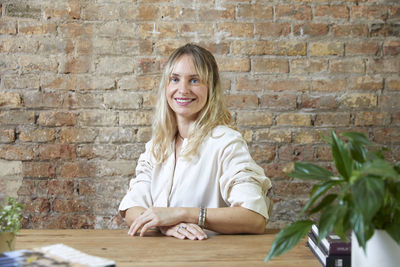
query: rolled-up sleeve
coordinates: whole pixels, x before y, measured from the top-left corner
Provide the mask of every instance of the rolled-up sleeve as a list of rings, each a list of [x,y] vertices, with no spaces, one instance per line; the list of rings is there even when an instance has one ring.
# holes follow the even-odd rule
[[[126,209],[137,206],[147,208],[152,207],[153,203],[151,195],[151,180],[153,168],[153,163],[151,157],[151,146],[150,142],[146,144],[146,151],[140,155],[136,169],[136,177],[131,179],[129,184],[129,188],[126,194],[123,198],[119,206],[119,210],[122,216],[124,216]]]
[[[220,178],[220,184],[221,194],[225,202],[230,206],[240,206],[258,213],[265,217],[267,219],[269,218],[268,209],[269,211],[270,201],[266,194],[271,187],[271,180],[265,176],[264,171],[261,167],[257,165],[251,157],[245,142],[241,137],[237,137],[226,146],[221,155],[222,174]]]

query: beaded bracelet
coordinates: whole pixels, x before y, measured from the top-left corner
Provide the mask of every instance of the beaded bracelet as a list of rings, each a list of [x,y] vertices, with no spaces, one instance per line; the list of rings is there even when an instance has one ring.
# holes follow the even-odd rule
[[[200,210],[199,218],[198,220],[198,224],[201,228],[205,228],[205,221],[206,217],[207,209],[203,207],[201,207]]]

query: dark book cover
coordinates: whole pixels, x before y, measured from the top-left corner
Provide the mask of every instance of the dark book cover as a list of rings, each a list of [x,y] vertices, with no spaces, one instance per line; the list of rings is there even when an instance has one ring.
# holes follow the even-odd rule
[[[316,243],[310,236],[313,233],[310,233],[308,238],[308,242],[307,243],[310,249],[324,267],[351,267],[351,256],[350,254],[338,255],[329,255],[319,246]]]
[[[320,243],[328,255],[347,254],[351,254],[351,241],[350,243],[351,238],[350,233],[347,237],[349,242],[346,242],[340,238],[340,237],[335,234],[331,233],[333,234],[328,234],[326,238],[323,238],[320,242]],[[312,232],[316,238],[317,241],[318,233],[318,228],[315,224],[312,227]]]

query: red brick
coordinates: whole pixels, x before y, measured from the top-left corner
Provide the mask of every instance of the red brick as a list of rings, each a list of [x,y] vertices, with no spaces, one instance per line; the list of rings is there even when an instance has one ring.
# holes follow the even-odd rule
[[[157,74],[161,72],[161,70],[160,61],[154,58],[143,58],[139,60],[135,67],[135,70],[137,70],[139,74]]]
[[[23,176],[26,177],[50,178],[54,178],[56,174],[56,167],[54,163],[46,162],[23,162]]]
[[[343,5],[319,5],[321,6],[316,6],[314,10],[314,16],[317,17],[322,17],[340,19],[348,19],[350,15],[350,12],[348,7]]]
[[[24,178],[22,181],[21,185],[18,190],[17,192],[18,196],[26,196],[30,197],[34,195],[35,195],[36,191],[36,187],[34,181],[34,180]]]
[[[92,195],[93,195],[96,193],[96,189],[91,179],[82,179],[78,181],[77,191],[79,195],[87,196]]]
[[[237,117],[237,124],[241,126],[268,126],[272,125],[273,121],[273,117],[271,113],[264,112],[242,111],[243,112],[238,112]]]
[[[314,157],[313,156],[313,147],[310,145],[284,145],[280,147],[279,147],[278,151],[279,159],[285,161],[312,161]]]
[[[245,37],[250,38],[248,37],[253,37],[254,33],[254,26],[252,23],[232,22],[223,22],[217,24],[217,32],[221,32],[225,35],[223,36],[232,37]]]
[[[373,56],[378,54],[379,48],[378,43],[374,42],[356,41],[358,42],[351,42],[346,44],[346,54],[347,56],[360,55],[369,55]]]
[[[310,74],[317,73],[326,72],[328,68],[328,61],[325,59],[292,59],[290,63],[291,68],[290,66],[291,73],[298,74]]]
[[[45,181],[44,186],[47,194],[51,196],[70,196],[75,193],[74,185],[74,181],[70,180],[59,180],[53,179],[51,180]]]
[[[35,216],[37,215],[32,215],[31,218],[32,227],[35,229],[66,229],[71,228],[71,226],[70,219],[68,215],[50,214],[49,214],[45,216],[41,215]]]
[[[94,177],[96,168],[94,163],[86,162],[87,161],[82,161],[80,162],[67,162],[63,164],[60,168],[60,176],[62,177],[73,178],[77,178]]]
[[[34,159],[35,155],[34,149],[32,146],[18,145],[0,145],[0,157],[1,159],[12,160],[23,160],[25,161]]]
[[[46,142],[51,142],[55,140],[55,133],[56,133],[55,129],[51,128],[36,129],[28,128],[24,128],[19,131],[19,139],[23,142],[37,142],[41,143]]]
[[[392,91],[400,91],[400,78],[398,77],[394,77],[392,78],[387,78],[385,82],[386,88],[387,90]]]
[[[310,6],[302,5],[295,6],[293,5],[282,5],[280,6],[276,6],[275,8],[276,16],[278,19],[285,18],[291,18],[297,20],[311,20],[312,18],[312,10]]]
[[[42,198],[33,198],[29,203],[25,203],[24,207],[25,205],[24,211],[26,211],[32,213],[38,214],[46,213],[50,212],[50,202],[48,199]]]
[[[67,74],[71,73],[74,74],[87,73],[92,71],[93,69],[92,64],[92,60],[90,56],[78,56],[80,57],[75,57],[67,58],[61,62],[61,73]]]
[[[249,148],[251,154],[253,158],[257,163],[261,163],[270,162],[274,160],[276,155],[275,150],[275,145],[263,144],[258,144],[256,145],[251,145]]]
[[[296,25],[294,27],[294,34],[299,36],[318,37],[324,36],[328,34],[329,32],[329,26],[328,24],[318,23],[308,23],[304,24]]]
[[[382,126],[389,125],[391,121],[391,114],[387,112],[386,112],[365,111],[359,112],[355,113],[355,123],[354,121],[355,126]]]
[[[274,53],[274,43],[270,41],[256,41],[238,40],[234,40],[232,43],[232,53],[236,55],[273,55]]]
[[[309,55],[312,56],[343,56],[344,54],[344,44],[340,42],[327,42],[323,41],[325,42],[310,42],[309,47]]]
[[[44,144],[39,146],[38,153],[39,158],[43,160],[65,159],[75,159],[76,157],[76,148],[74,145],[64,144]]]
[[[95,225],[95,220],[96,220],[95,216],[91,215],[73,215],[75,216],[71,216],[71,228],[74,229],[94,229]]]
[[[393,95],[387,94],[387,95],[383,95],[379,96],[379,105],[380,109],[389,110],[387,111],[394,110],[399,110],[400,96],[399,94],[391,94]]]
[[[303,94],[301,99],[300,108],[311,109],[318,109],[320,110],[333,109],[333,110],[337,108],[337,101],[335,97],[334,96],[326,95],[321,95],[315,96],[307,94]]]
[[[56,199],[58,198],[54,199],[52,203],[52,207],[54,212],[64,213],[81,212],[88,212],[89,210],[88,204],[85,200],[69,199]]]
[[[240,109],[247,108],[253,109],[258,107],[258,97],[254,95],[226,95],[225,100],[227,104],[228,108],[236,108]]]
[[[400,142],[400,129],[398,128],[375,128],[373,129],[374,141],[383,144],[399,144]]]
[[[350,113],[344,112],[335,112],[333,113],[318,113],[316,116],[314,125],[317,126],[349,126],[350,124]]]
[[[71,112],[55,111],[46,111],[40,113],[39,116],[38,120],[38,124],[42,126],[72,126],[76,125],[77,115]]]
[[[387,41],[384,41],[383,48],[383,52],[385,56],[392,56],[399,55],[400,53],[400,41],[396,41],[391,40]]]
[[[379,76],[362,76],[360,77],[350,77],[348,80],[348,87],[350,90],[377,91],[383,89],[383,78]]]
[[[255,58],[252,63],[253,65],[253,71],[256,73],[288,73],[289,71],[289,63],[287,59],[281,59],[261,58]]]
[[[291,130],[289,129],[262,129],[260,130],[256,130],[255,133],[255,141],[260,142],[265,142],[284,143],[290,143],[291,141]]]
[[[315,92],[338,92],[346,90],[346,80],[342,79],[334,79],[330,80],[326,79],[317,79],[312,81],[312,91]]]
[[[292,110],[296,109],[297,103],[297,95],[293,94],[264,94],[266,95],[262,95],[261,99],[260,106],[264,108],[274,109],[287,110]]]
[[[250,59],[248,58],[228,57],[217,57],[216,60],[220,71],[223,72],[249,72],[250,70]]]
[[[308,91],[310,87],[308,82],[304,80],[298,79],[293,79],[275,80],[270,78],[264,79],[259,78],[239,77],[236,86],[237,90],[242,90],[257,91],[266,90],[274,92],[278,92],[290,90],[291,91]]]
[[[328,135],[329,133],[328,131],[324,132],[324,130],[318,130],[314,129],[310,130],[306,129],[304,129],[300,131],[293,131],[293,143],[296,144],[317,144],[322,142],[321,135],[322,134]]]
[[[333,160],[331,148],[331,147],[326,145],[324,146],[317,146],[315,149],[315,160],[318,161],[331,161]]]
[[[97,136],[97,132],[95,130],[87,128],[64,128],[60,130],[59,135],[59,141],[62,143],[84,143],[93,142]]]
[[[199,9],[199,18],[207,18],[208,21],[233,20],[235,17],[235,7],[233,6],[229,6],[222,8],[218,9],[210,8],[203,7]]]
[[[344,96],[341,100],[341,105],[343,105],[343,107],[356,109],[369,108],[376,107],[378,98],[375,94],[361,93],[355,93],[353,94],[349,94]]]
[[[367,25],[363,24],[358,24],[360,25],[354,24],[345,24],[343,25],[333,25],[332,28],[332,32],[335,37],[368,37],[369,31],[369,29]]]
[[[278,178],[283,178],[288,177],[285,172],[285,171],[288,167],[289,164],[287,163],[281,162],[275,163],[277,162],[271,162],[273,163],[261,164],[261,165],[264,169],[266,176],[273,179]]]
[[[289,35],[291,31],[291,27],[290,23],[272,22],[265,22],[261,23],[256,23],[255,26],[255,34],[260,36],[262,38],[279,37],[283,36],[287,36]]]
[[[361,74],[365,73],[365,63],[362,59],[354,58],[356,59],[351,58],[347,58],[345,59],[341,59],[331,60],[330,65],[330,72],[333,73],[348,73],[346,74],[353,73]]]
[[[20,20],[18,24],[18,33],[20,34],[35,35],[44,35],[46,34],[57,35],[57,24],[52,22],[35,21],[29,20]]]
[[[189,8],[177,6],[163,6],[160,11],[160,15],[161,19],[165,20],[170,21],[195,20],[196,16],[196,10]],[[211,17],[207,19],[210,21],[212,20],[212,16],[209,16]],[[149,18],[154,20],[154,17]]]
[[[250,19],[255,20],[253,19],[262,20],[272,20],[273,18],[273,8],[274,7],[261,4],[249,4],[251,5],[245,4],[239,4],[237,7],[237,18],[240,19]]]
[[[0,129],[0,143],[10,143],[14,142],[16,137],[15,134],[15,129]]]
[[[29,125],[34,124],[35,120],[35,113],[31,111],[22,111],[16,110],[14,111],[0,111],[0,123],[2,126],[9,125]]]
[[[172,22],[160,22],[156,23],[152,22],[146,23],[148,22],[146,22],[138,24],[138,28],[139,36],[146,39],[149,38],[156,36],[161,40],[169,38],[175,38],[178,32],[178,27],[176,23]]]
[[[282,180],[278,181],[274,180],[273,182],[273,186],[274,194],[276,195],[288,197],[286,196],[292,196],[295,198],[299,198],[299,196],[304,196],[302,197],[308,198],[310,192],[312,188],[313,184],[308,181],[294,181]]]
[[[13,109],[21,107],[21,98],[19,94],[17,93],[0,93],[0,108],[8,108]]]
[[[397,59],[399,58],[394,57],[390,57],[388,58],[384,58],[369,60],[367,62],[367,72],[370,73],[399,73],[400,67],[400,60]]]
[[[5,18],[0,18],[0,34],[16,34],[17,32],[17,21],[9,19],[10,18],[3,19]]]
[[[310,126],[311,124],[311,118],[310,114],[292,113],[281,113],[283,114],[279,114],[276,119],[277,123],[277,125],[281,125],[300,126]]]
[[[81,36],[83,37],[92,36],[93,32],[93,28],[92,24],[69,23],[68,23],[64,24],[61,24],[59,27],[61,33],[67,38],[76,38]]]
[[[359,19],[378,20],[385,20],[387,19],[388,9],[386,6],[378,5],[375,5],[371,6],[352,6],[352,19]]]

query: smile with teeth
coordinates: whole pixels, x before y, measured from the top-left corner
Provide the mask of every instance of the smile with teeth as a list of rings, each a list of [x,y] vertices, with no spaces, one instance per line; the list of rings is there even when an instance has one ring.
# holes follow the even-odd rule
[[[175,100],[176,100],[178,104],[187,104],[195,100],[196,99],[188,98],[175,98]]]

